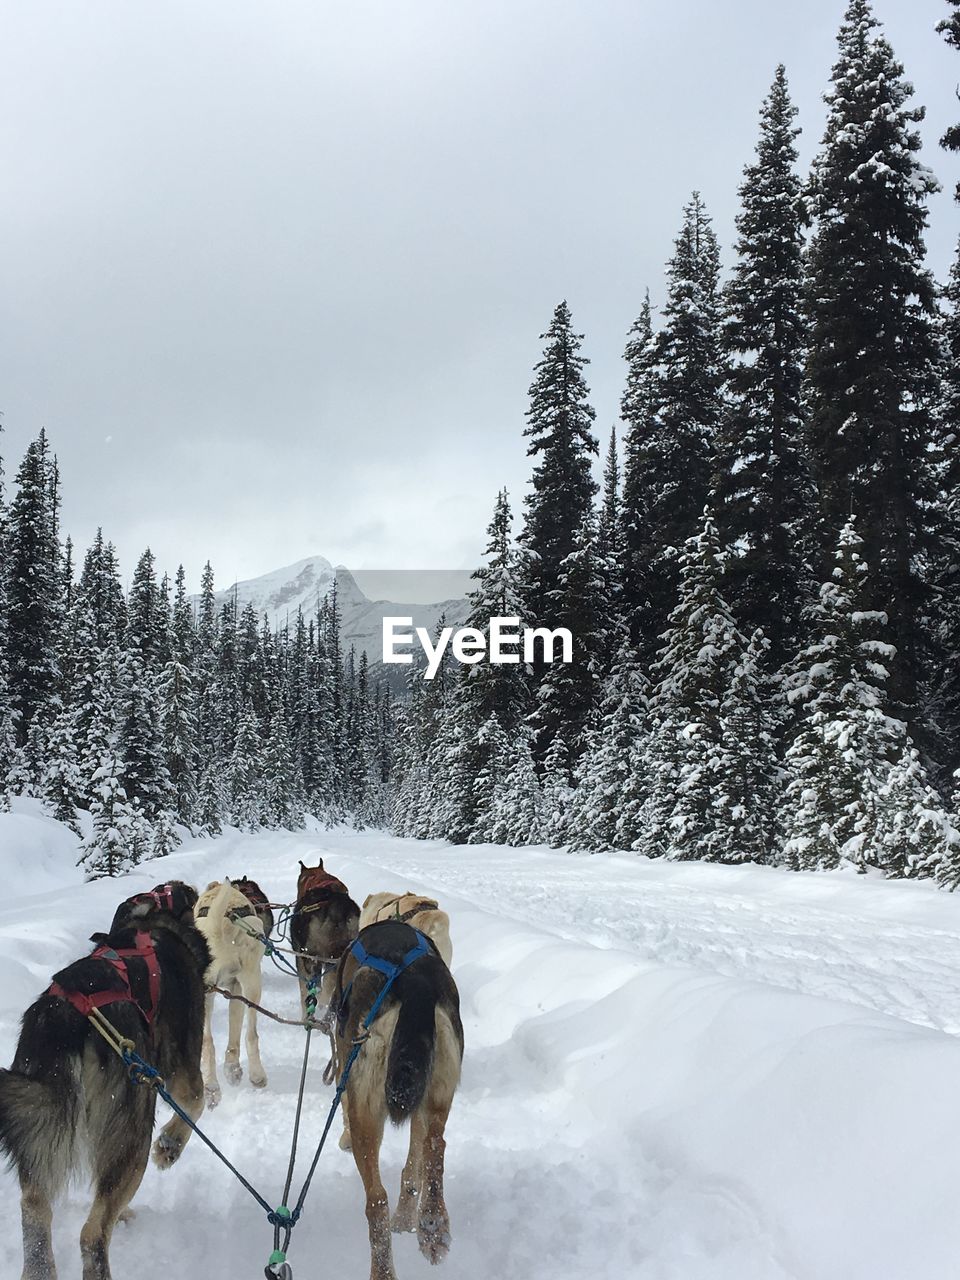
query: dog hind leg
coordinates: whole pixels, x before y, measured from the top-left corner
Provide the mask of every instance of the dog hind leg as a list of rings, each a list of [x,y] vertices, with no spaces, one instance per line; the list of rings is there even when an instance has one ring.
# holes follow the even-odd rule
[[[243,1073],[240,1061],[240,1040],[244,1017],[245,1007],[240,1000],[230,1000],[228,1012],[228,1042],[223,1063],[225,1076],[230,1084],[235,1085],[241,1081]],[[246,994],[235,978],[230,984],[230,990],[235,994]]]
[[[250,1082],[254,1087],[261,1088],[267,1086],[267,1077],[261,1060],[257,1022],[257,1011],[253,1008],[246,1008],[246,1029],[245,1044]],[[246,988],[243,993],[250,1001],[260,1004],[262,991],[262,981],[259,967],[248,977]],[[243,1005],[236,1002],[242,1010]]]
[[[145,1125],[136,1123],[137,1116],[130,1128],[135,1131],[129,1144],[106,1144],[97,1152],[96,1196],[88,1218],[83,1227],[80,1240],[83,1265],[83,1280],[111,1280],[109,1261],[109,1245],[116,1222],[135,1194],[141,1182],[148,1161],[151,1125],[149,1119]]]
[[[52,1206],[48,1194],[38,1185],[21,1176],[21,1207],[24,1265],[21,1280],[56,1280],[57,1273],[53,1257],[51,1236],[52,1218]]]
[[[410,1139],[408,1155],[402,1174],[400,1192],[396,1210],[391,1220],[391,1227],[394,1232],[415,1232],[418,1226],[418,1217],[417,1212],[421,1186],[423,1154],[423,1150],[426,1139],[426,1120],[424,1110],[421,1106],[410,1119]]]
[[[382,1139],[385,1114],[350,1104],[348,1093],[349,1119],[353,1155],[364,1186],[371,1257],[370,1280],[397,1280],[392,1257],[388,1201],[379,1170],[379,1150]]]
[[[221,1100],[222,1094],[217,1074],[216,1053],[212,1032],[212,1022],[215,997],[215,993],[210,992],[205,995],[205,1011],[201,1061],[206,1103],[211,1108],[217,1106]]]
[[[424,1138],[422,1146],[422,1176],[417,1234],[421,1253],[434,1265],[446,1257],[451,1244],[450,1221],[443,1195],[443,1183],[445,1144],[444,1131],[450,1107],[450,1101],[437,1101],[428,1098],[421,1108],[425,1113],[423,1124]]]

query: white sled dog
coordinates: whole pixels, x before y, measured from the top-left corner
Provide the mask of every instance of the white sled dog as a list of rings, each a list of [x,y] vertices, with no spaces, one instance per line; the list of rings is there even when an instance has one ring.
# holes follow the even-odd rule
[[[449,928],[449,916],[439,908],[437,901],[408,891],[403,893],[381,892],[368,895],[363,904],[359,924],[361,930],[370,924],[390,920],[397,920],[410,925],[433,940],[441,957],[448,968],[452,968],[452,947]]]
[[[206,986],[220,986],[255,1003],[260,1003],[262,986],[261,963],[265,948],[249,929],[259,930],[260,924],[254,907],[243,893],[228,881],[212,882],[201,895],[194,910],[195,923],[207,943],[212,958],[206,972]],[[245,1014],[247,1021],[245,1042],[250,1083],[259,1089],[266,1086],[267,1078],[260,1056],[256,1011],[239,1000],[230,1000],[228,1042],[223,1061],[224,1072],[229,1083],[238,1084],[242,1077],[240,1062],[240,1036]],[[207,1104],[211,1107],[218,1105],[222,1095],[217,1073],[216,1052],[212,1034],[212,1014],[217,994],[209,990],[206,995],[202,1061],[202,1070]]]

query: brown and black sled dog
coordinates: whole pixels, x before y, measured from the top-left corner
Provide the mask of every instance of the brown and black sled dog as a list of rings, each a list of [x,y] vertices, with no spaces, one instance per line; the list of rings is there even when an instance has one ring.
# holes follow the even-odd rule
[[[50,988],[26,1010],[12,1068],[0,1071],[0,1147],[16,1168],[21,1188],[24,1264],[21,1280],[56,1280],[51,1238],[52,1202],[74,1174],[89,1168],[96,1196],[80,1237],[83,1280],[110,1280],[109,1247],[112,1231],[141,1183],[150,1151],[156,1101],[154,1089],[131,1082],[125,1064],[80,1011],[97,1006],[120,1035],[129,1038],[144,1061],[158,1068],[172,1097],[193,1120],[202,1113],[204,1092],[200,1068],[204,999],[203,975],[210,956],[197,928],[161,907],[113,930],[94,952],[57,973]],[[175,1115],[163,1128],[153,1148],[154,1162],[163,1169],[175,1163],[191,1133],[185,1122]]]
[[[356,1164],[364,1184],[371,1255],[371,1280],[395,1280],[390,1232],[416,1231],[421,1252],[433,1264],[443,1260],[451,1246],[450,1224],[443,1194],[445,1124],[460,1077],[463,1052],[463,1036],[457,987],[433,942],[404,922],[386,921],[365,927],[339,963],[335,998],[338,1017],[336,1042],[338,1070],[342,1073],[354,1043],[362,1038],[362,1046],[352,1066],[344,1097],[345,1116]],[[395,1125],[410,1121],[410,1141],[397,1207],[391,1220],[379,1168],[379,1151],[387,1116]],[[363,1026],[394,967],[400,969],[366,1033]]]
[[[360,908],[350,896],[346,884],[325,870],[321,857],[316,867],[307,867],[301,860],[297,891],[297,898],[290,925],[291,946],[298,952],[296,963],[300,978],[302,999],[305,1004],[308,979],[315,978],[321,983],[318,993],[318,1006],[321,1011],[329,1006],[334,986],[335,965],[346,949],[358,935]]]

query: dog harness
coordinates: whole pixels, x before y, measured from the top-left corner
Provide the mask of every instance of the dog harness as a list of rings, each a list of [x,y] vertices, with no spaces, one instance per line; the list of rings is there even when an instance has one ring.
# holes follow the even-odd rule
[[[365,967],[371,968],[385,976],[385,981],[367,1017],[366,1026],[370,1025],[390,988],[402,972],[422,956],[431,952],[431,946],[426,937],[417,930],[413,930],[418,942],[396,963],[379,956],[369,953],[358,938],[351,945],[347,952],[357,961],[358,969]],[[356,975],[355,973],[341,998],[338,1013],[338,1026],[341,1031],[345,1022],[349,998]]]
[[[148,1026],[152,1025],[156,1013],[160,990],[160,971],[154,943],[150,933],[139,929],[135,935],[136,946],[132,948],[115,949],[103,944],[97,947],[88,958],[105,960],[112,965],[122,980],[123,988],[89,993],[67,990],[56,982],[52,983],[45,994],[67,1000],[82,1016],[89,1016],[92,1010],[115,1002],[128,1001],[134,1004],[143,1016]],[[127,963],[128,959],[138,959],[144,962],[147,970],[149,989],[149,1007],[145,1007],[133,995]]]
[[[378,913],[377,920],[379,922],[388,920],[396,922],[407,922],[422,911],[437,910],[439,905],[437,901],[422,898],[417,900],[414,905],[402,913],[399,912],[399,904],[406,895],[402,895],[384,905]],[[393,908],[395,914],[385,915],[383,913],[389,907]]]
[[[345,884],[322,868],[309,868],[302,886],[298,884],[298,899],[312,893],[323,892],[328,896],[338,893],[349,894]]]

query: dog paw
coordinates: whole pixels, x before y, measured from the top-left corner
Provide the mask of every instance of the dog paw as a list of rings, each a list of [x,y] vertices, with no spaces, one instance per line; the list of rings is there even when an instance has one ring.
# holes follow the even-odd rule
[[[231,1062],[226,1062],[223,1069],[227,1080],[231,1085],[235,1085],[239,1084],[243,1076],[243,1070],[239,1063]]]
[[[153,1146],[153,1155],[154,1163],[161,1169],[169,1168],[176,1162],[183,1150],[183,1141],[162,1131]]]
[[[204,1089],[205,1107],[212,1109],[219,1105],[222,1099],[222,1092],[220,1086],[218,1085],[206,1085]]]
[[[252,1086],[259,1089],[267,1087],[267,1077],[265,1072],[261,1071],[255,1073],[251,1071],[249,1078]]]
[[[349,1131],[344,1130],[341,1135],[339,1141],[339,1146],[341,1150],[348,1151],[352,1151],[352,1143]]]
[[[117,1222],[120,1223],[126,1224],[136,1219],[136,1212],[133,1208],[127,1207],[118,1214]]]
[[[426,1214],[421,1216],[417,1228],[418,1243],[421,1253],[431,1264],[436,1265],[445,1259],[449,1251],[451,1243],[451,1236],[449,1228],[449,1220],[446,1216]]]

